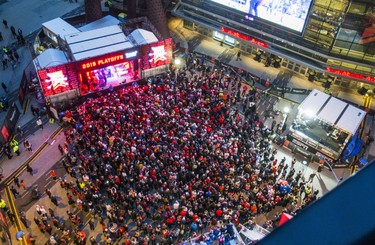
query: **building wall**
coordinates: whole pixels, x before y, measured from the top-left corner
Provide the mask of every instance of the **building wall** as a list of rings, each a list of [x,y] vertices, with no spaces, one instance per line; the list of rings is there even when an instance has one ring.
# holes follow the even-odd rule
[[[366,35],[375,35],[375,16],[374,11],[375,2],[368,0],[315,0],[311,8],[307,18],[306,25],[302,33],[296,33],[266,21],[254,18],[251,22],[243,12],[236,11],[222,5],[215,3],[210,0],[205,1],[197,0],[181,0],[180,5],[174,13],[185,20],[185,26],[190,26],[198,32],[201,26],[215,30],[220,30],[221,26],[227,27],[250,36],[257,38],[269,44],[275,52],[283,53],[288,56],[310,62],[311,67],[316,66],[322,70],[328,65],[336,68],[348,70],[357,73],[375,76],[375,71],[374,67],[375,63],[375,38],[366,38]]]

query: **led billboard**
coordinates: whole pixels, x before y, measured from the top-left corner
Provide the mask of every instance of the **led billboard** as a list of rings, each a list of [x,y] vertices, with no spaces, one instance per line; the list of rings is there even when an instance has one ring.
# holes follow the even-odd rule
[[[298,32],[302,32],[304,27],[309,10],[313,0],[245,0],[210,0],[212,1],[236,10],[240,11],[244,13],[246,18],[251,20],[254,16],[282,26]]]
[[[38,75],[41,83],[43,92],[45,97],[47,97],[78,88],[79,84],[76,74],[76,70],[74,66],[74,62],[69,64],[62,65],[43,69],[38,71]]]

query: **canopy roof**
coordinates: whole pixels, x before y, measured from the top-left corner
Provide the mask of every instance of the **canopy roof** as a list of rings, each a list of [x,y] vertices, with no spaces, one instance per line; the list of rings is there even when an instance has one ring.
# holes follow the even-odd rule
[[[120,22],[121,21],[111,15],[107,15],[107,16],[80,27],[78,29],[83,32],[93,30],[100,28],[102,28],[114,25],[118,25]]]
[[[62,38],[63,38],[67,35],[80,32],[78,29],[71,25],[67,22],[59,17],[58,17],[42,24],[43,27],[47,29],[53,33],[57,36],[59,36]]]
[[[287,222],[288,221],[293,218],[293,216],[284,212],[283,212],[280,218],[279,225],[280,226]]]
[[[134,46],[124,34],[121,29],[118,25],[114,25],[89,31],[84,32],[80,32],[75,34],[65,36],[65,39],[68,44],[74,60],[80,60],[101,55],[118,51],[123,50],[130,48]]]
[[[357,130],[360,124],[364,118],[366,114],[366,112],[360,109],[345,102],[325,93],[318,90],[314,89],[304,101],[299,105],[298,109],[308,114],[313,115],[349,133],[354,134]]]
[[[60,50],[56,49],[46,49],[44,52],[39,55],[33,60],[36,67],[40,69],[42,69],[67,63],[69,62],[64,52]]]
[[[137,45],[142,45],[147,44],[154,43],[158,41],[157,37],[152,32],[142,29],[135,29],[129,36],[135,41]]]

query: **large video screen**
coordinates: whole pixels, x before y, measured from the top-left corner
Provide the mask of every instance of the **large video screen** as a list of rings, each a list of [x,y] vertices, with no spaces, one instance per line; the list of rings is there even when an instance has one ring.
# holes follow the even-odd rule
[[[212,0],[210,1],[215,2],[245,13],[247,18],[257,17],[282,26],[293,30],[298,32],[302,32],[311,4],[313,0]]]

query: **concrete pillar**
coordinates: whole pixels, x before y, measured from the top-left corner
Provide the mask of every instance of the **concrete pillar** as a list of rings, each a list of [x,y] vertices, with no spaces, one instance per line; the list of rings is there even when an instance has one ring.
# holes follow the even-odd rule
[[[86,23],[89,23],[99,19],[102,18],[102,13],[101,4],[100,0],[86,0],[84,1],[85,7],[85,11]]]
[[[162,0],[146,0],[147,8],[147,15],[149,19],[159,32],[162,36],[165,39],[170,37],[169,28],[168,30],[166,14],[163,7]]]

